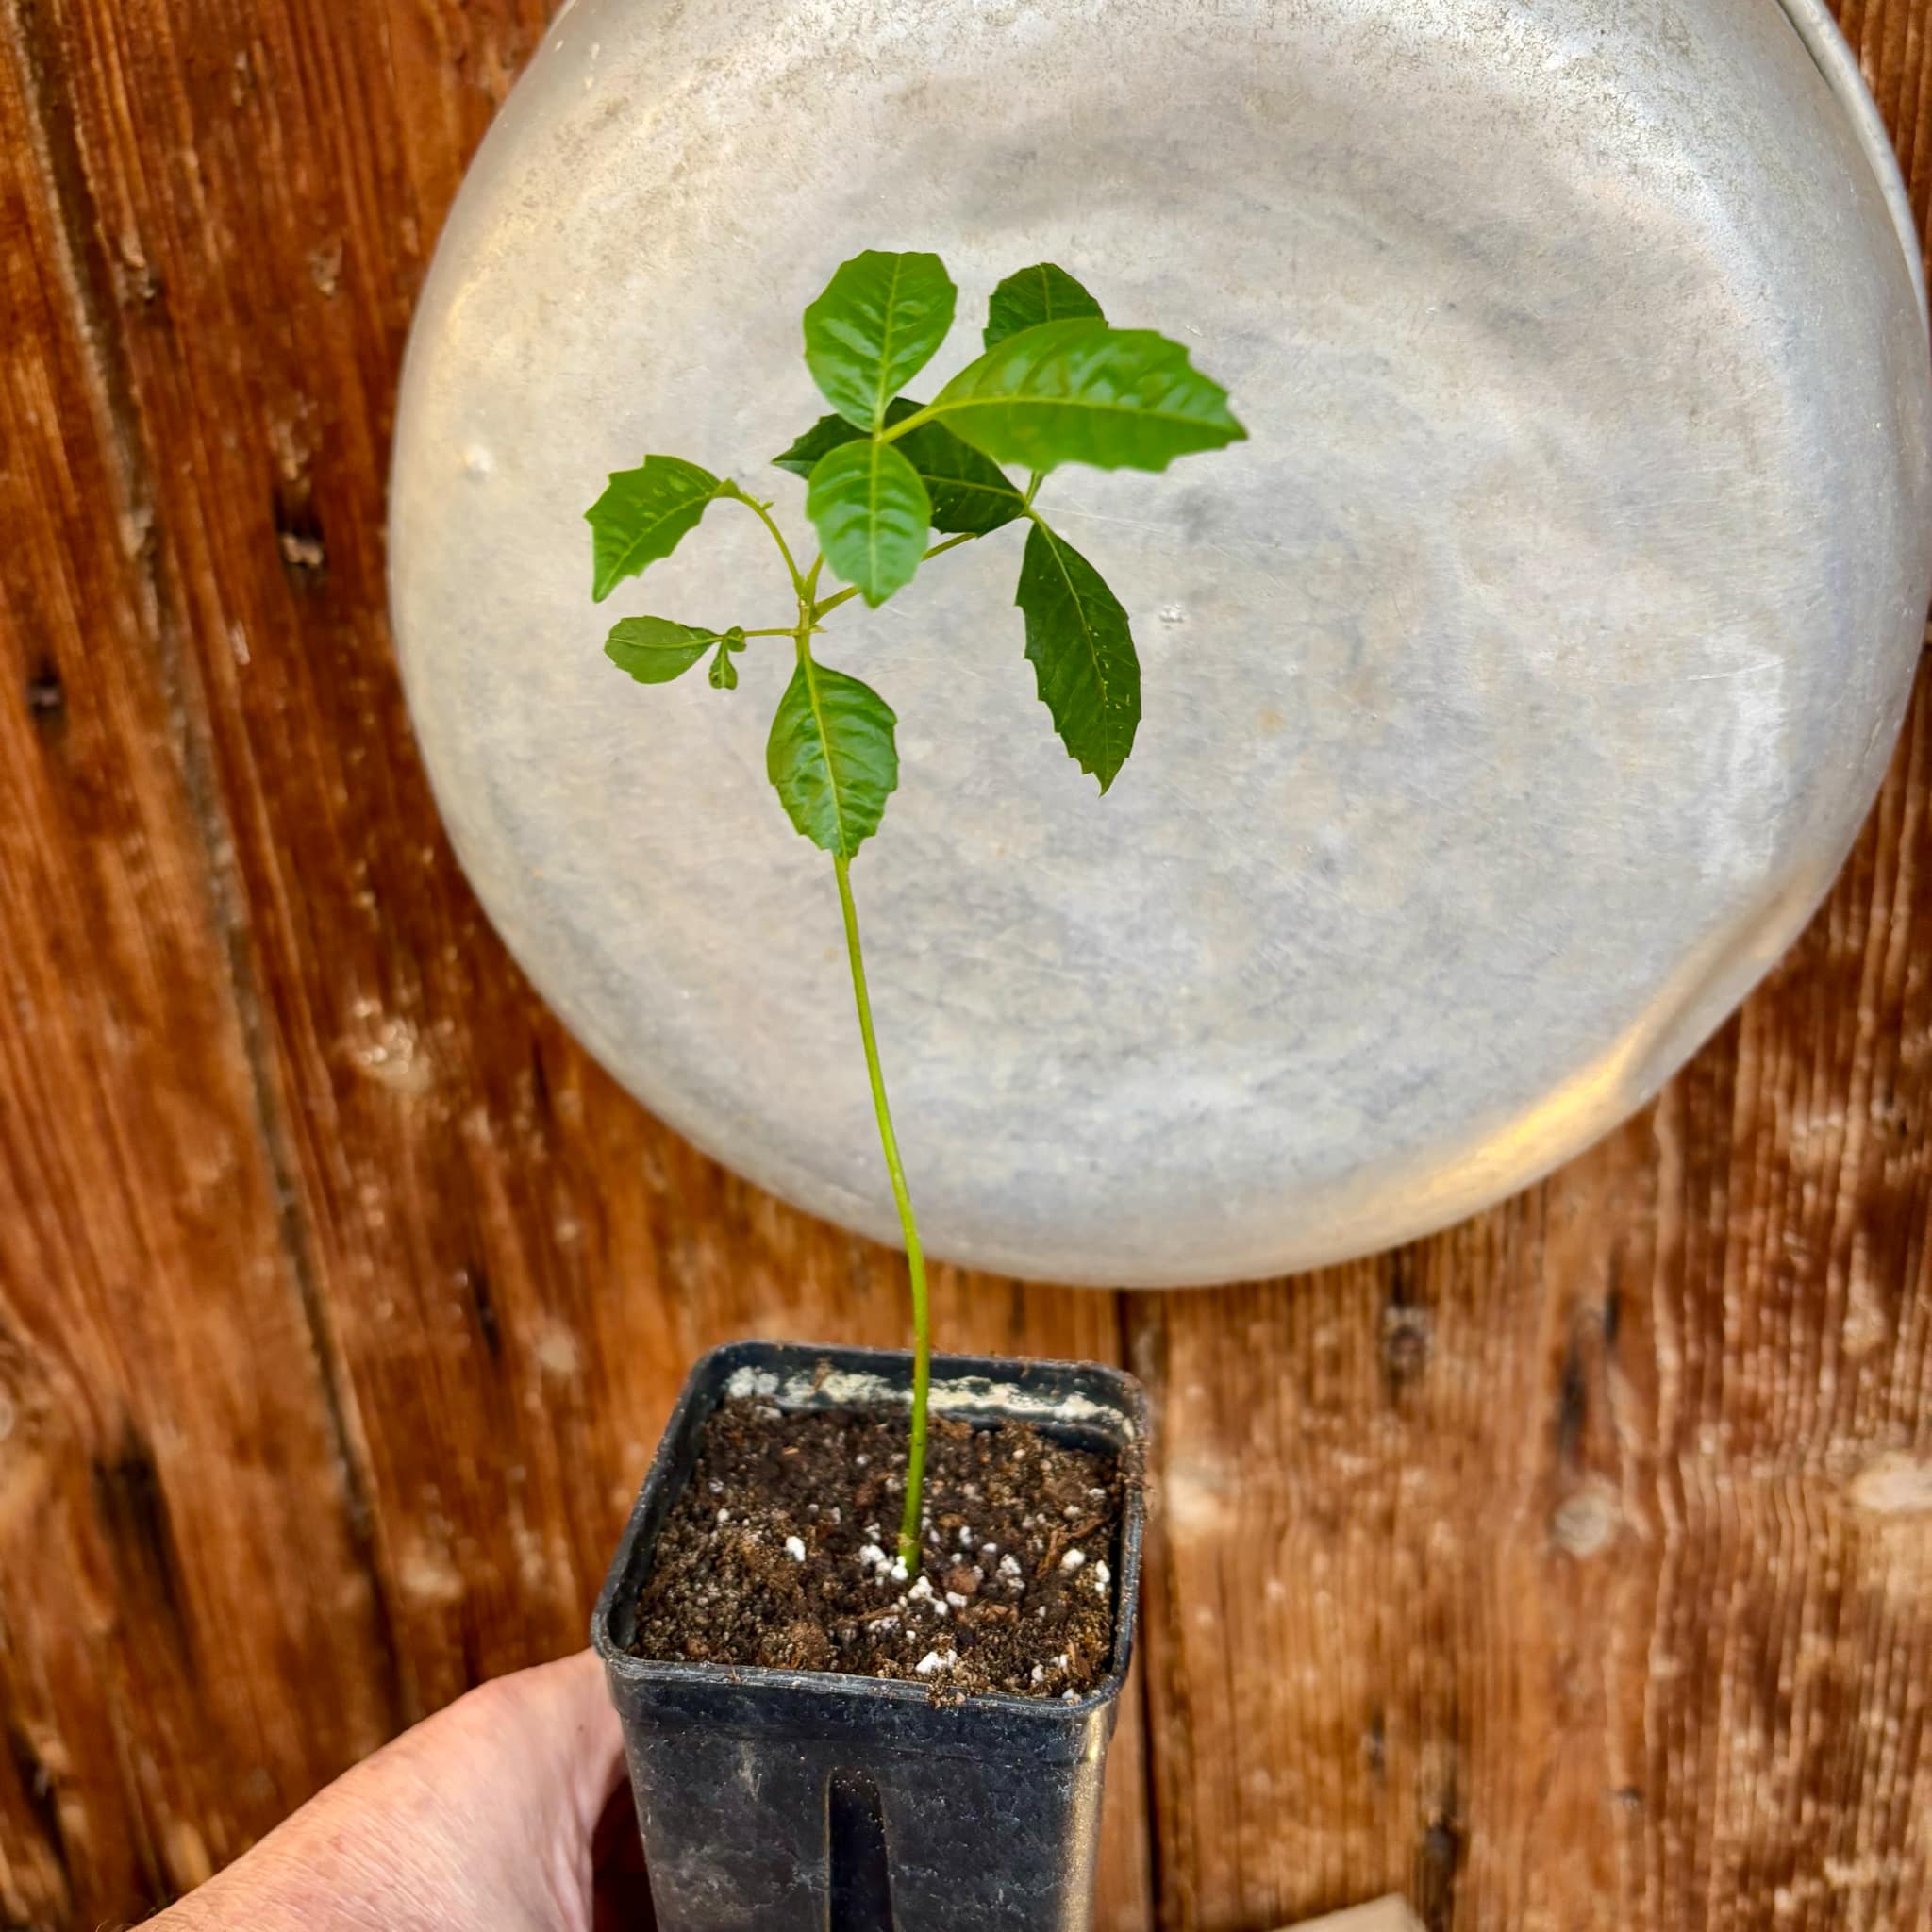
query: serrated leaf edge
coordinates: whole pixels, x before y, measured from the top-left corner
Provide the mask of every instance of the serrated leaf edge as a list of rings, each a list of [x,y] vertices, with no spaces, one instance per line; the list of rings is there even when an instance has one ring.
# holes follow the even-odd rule
[[[729,477],[721,478],[688,458],[669,458],[658,453],[647,454],[643,463],[630,470],[607,473],[607,488],[598,500],[599,504],[619,476],[636,475],[647,469],[652,460],[675,460],[709,478],[712,486],[704,495],[686,499],[672,508],[667,509],[635,537],[602,583],[593,578],[592,604],[604,602],[619,584],[649,566],[633,566],[628,560],[654,532],[675,517],[694,508],[702,519],[703,510],[712,502],[738,493]],[[596,503],[584,512],[584,520],[591,525],[593,535],[593,563],[596,525],[594,517]]]
[[[963,441],[996,461],[1000,460],[949,418],[976,408],[1011,408],[1017,399],[1009,394],[991,398],[974,396],[947,398],[957,386],[995,357],[1012,354],[1015,345],[1047,329],[1092,328],[1123,336],[1148,336],[1177,351],[1189,373],[1212,388],[1219,395],[1232,431],[1219,447],[1246,440],[1247,431],[1226,408],[1228,397],[1225,388],[1193,364],[1189,347],[1153,330],[1116,329],[1103,319],[1080,317],[1066,321],[1041,323],[1006,339],[958,372],[924,409],[884,430],[878,440],[891,443],[928,423],[942,423]],[[1126,409],[1085,398],[1049,395],[1024,399],[1049,407],[1130,416],[1140,421],[1171,423],[1199,428],[1205,426],[1200,415],[1156,408]],[[1174,452],[1156,468],[1163,471],[1181,455],[1206,452]]]
[[[1102,696],[1101,708],[1102,730],[1111,751],[1111,736],[1118,726],[1105,701],[1110,685],[1095,641],[1097,633],[1088,618],[1086,604],[1061,556],[1062,539],[1037,514],[1031,518],[1033,528],[1044,541],[1079,619],[1081,638],[1086,646]],[[1067,741],[1056,720],[1056,731],[1067,752],[1083,770],[1095,776],[1104,796],[1132,752],[1132,734],[1107,769],[1089,764]],[[1036,661],[1034,665],[1038,696],[1044,702],[1043,668]],[[1130,625],[1126,631],[1129,644],[1135,650]],[[1015,607],[1024,609],[1016,593]]]

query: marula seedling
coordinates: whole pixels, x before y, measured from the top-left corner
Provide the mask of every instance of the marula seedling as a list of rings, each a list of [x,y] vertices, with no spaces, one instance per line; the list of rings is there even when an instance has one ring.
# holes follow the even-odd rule
[[[641,684],[667,684],[707,658],[712,688],[738,687],[737,657],[758,640],[791,640],[796,663],[769,730],[766,771],[793,826],[833,859],[868,1081],[908,1257],[915,1351],[912,1412],[897,1560],[908,1575],[918,1569],[931,1353],[926,1269],[882,1074],[849,870],[860,846],[878,830],[898,774],[894,712],[871,686],[821,661],[814,647],[828,616],[857,596],[876,608],[942,553],[1022,521],[1027,525],[1015,598],[1039,693],[1068,753],[1108,791],[1130,753],[1141,714],[1141,672],[1126,612],[1095,568],[1049,524],[1036,502],[1047,476],[1064,464],[1160,471],[1181,455],[1216,450],[1245,437],[1221,387],[1192,366],[1186,347],[1150,330],[1113,327],[1081,283],[1055,264],[1036,264],[1000,281],[991,298],[981,354],[922,404],[904,392],[941,347],[954,324],[958,291],[935,254],[867,251],[843,263],[804,312],[804,359],[833,414],[824,416],[773,461],[806,481],[806,509],[820,548],[803,568],[766,502],[696,463],[664,454],[615,474],[591,510],[595,600],[670,554],[714,503],[738,503],[766,525],[787,574],[795,611],[790,624],[716,626],[645,615],[619,620],[604,646],[613,664]],[[820,593],[827,571],[846,587]]]

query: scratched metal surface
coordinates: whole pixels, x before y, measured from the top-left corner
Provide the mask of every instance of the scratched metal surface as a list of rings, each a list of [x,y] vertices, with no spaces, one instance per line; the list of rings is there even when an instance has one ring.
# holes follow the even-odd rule
[[[761,773],[783,646],[748,659],[739,692],[625,685],[600,656],[603,628],[631,610],[747,625],[787,615],[783,580],[752,519],[721,508],[671,561],[593,610],[582,511],[608,470],[666,450],[768,485],[799,531],[798,485],[761,463],[820,412],[796,346],[797,312],[837,261],[863,245],[938,248],[965,295],[941,372],[968,358],[991,281],[1043,257],[1088,277],[1116,321],[1181,332],[1233,393],[1253,441],[1157,477],[1062,472],[1042,500],[1129,607],[1143,660],[1147,714],[1133,760],[1105,801],[1058,749],[1022,655],[1011,531],[947,558],[881,613],[841,612],[820,655],[877,685],[901,717],[902,789],[855,870],[894,1106],[932,1246],[982,1268],[1076,1281],[1166,1285],[1270,1274],[1370,1249],[1449,1222],[1553,1167],[1647,1098],[1778,957],[1827,886],[1879,780],[1916,661],[1932,567],[1926,338],[1891,177],[1818,9],[1791,0],[1824,62],[1771,1],[1118,0],[1103,5],[575,0],[499,119],[456,207],[418,317],[401,401],[391,527],[393,599],[411,707],[443,813],[490,914],[548,1000],[649,1107],[753,1179],[839,1221],[891,1235],[825,861],[791,832]]]

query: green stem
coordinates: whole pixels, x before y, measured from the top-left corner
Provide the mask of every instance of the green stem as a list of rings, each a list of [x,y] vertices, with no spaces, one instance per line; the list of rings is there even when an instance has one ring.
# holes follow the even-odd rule
[[[908,1577],[918,1574],[930,1375],[930,1324],[926,1274],[923,1250],[897,1143],[879,1059],[847,858],[836,857],[834,861],[843,920],[853,988],[879,1137],[899,1217],[908,1260],[914,1334],[912,1405],[904,1506],[896,1553]]]
[[[752,511],[764,525],[776,545],[785,563],[794,591],[801,605],[809,607],[810,598],[806,580],[800,572],[782,532],[769,513],[768,508],[732,483],[727,486],[729,494]]]
[[[811,613],[814,623],[859,593],[857,587],[849,587],[814,605]],[[952,537],[928,548],[922,557],[922,564],[975,539],[979,532],[966,532]]]
[[[936,418],[939,412],[935,405],[929,405],[888,427],[874,429],[874,440],[883,444],[891,443]]]

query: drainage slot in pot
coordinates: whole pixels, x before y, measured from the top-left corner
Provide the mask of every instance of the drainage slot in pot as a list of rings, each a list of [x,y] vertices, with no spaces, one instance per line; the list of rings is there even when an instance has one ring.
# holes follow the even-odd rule
[[[893,1932],[885,1831],[877,1788],[873,1778],[858,1771],[835,1770],[828,1782],[827,1804],[830,1874],[829,1932]]]

